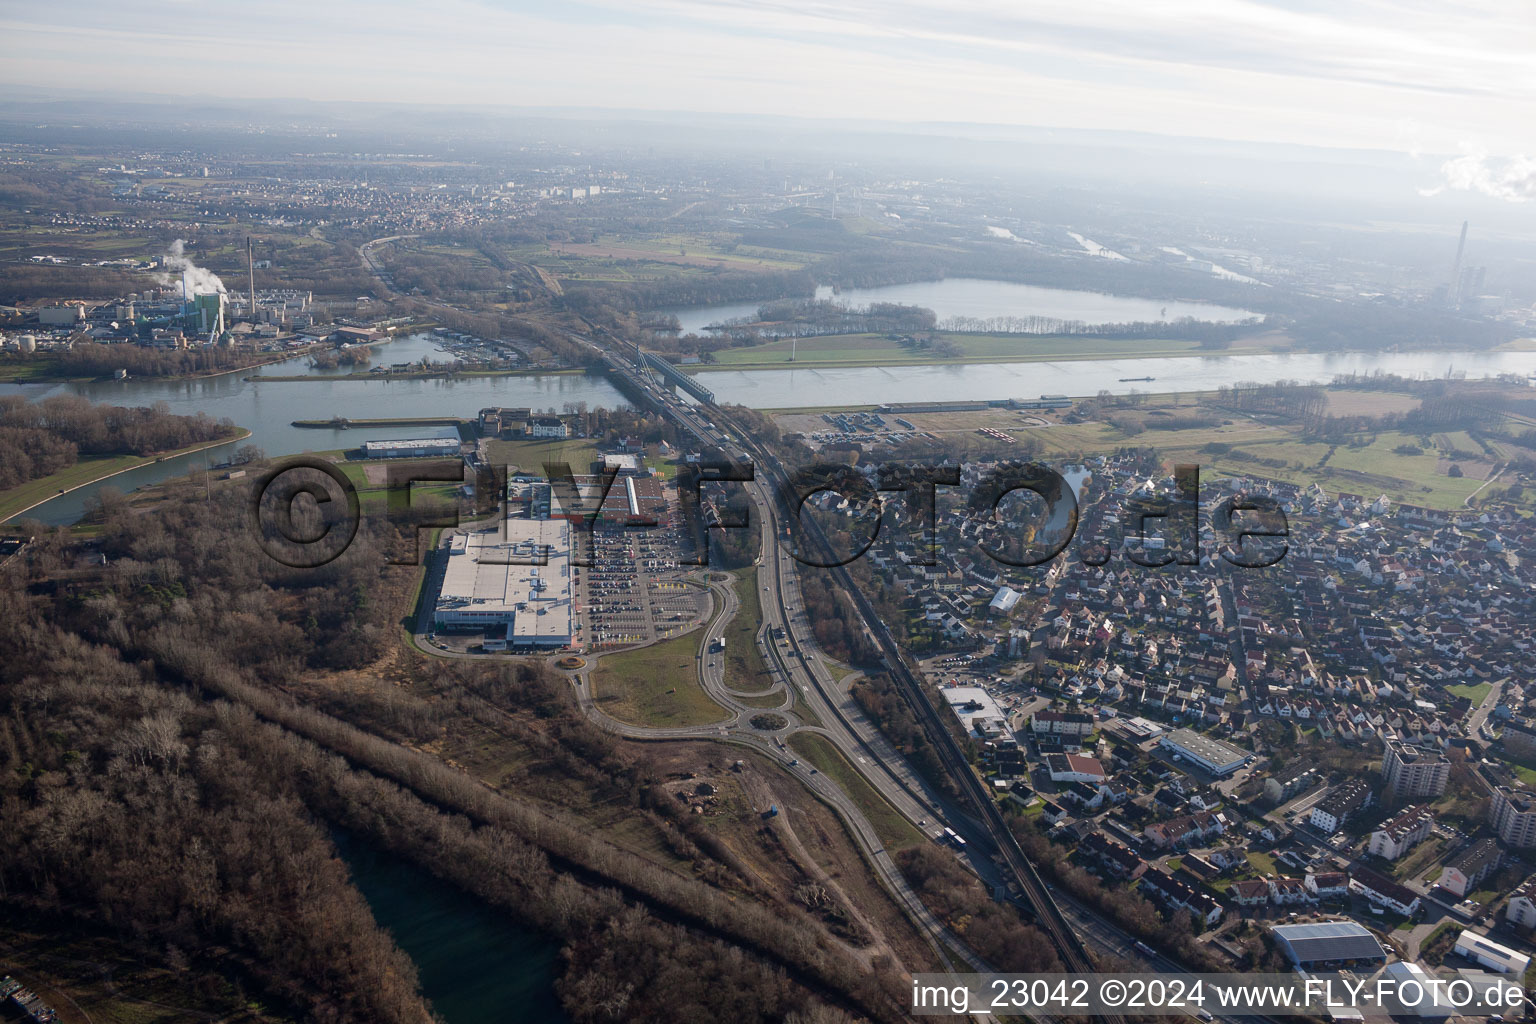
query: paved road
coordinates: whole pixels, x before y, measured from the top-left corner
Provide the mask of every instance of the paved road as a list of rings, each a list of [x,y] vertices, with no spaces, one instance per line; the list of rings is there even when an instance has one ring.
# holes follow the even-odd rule
[[[762,480],[746,486],[756,508],[764,556],[759,571],[763,620],[757,639],[786,697],[777,710],[787,720],[784,729],[767,732],[750,727],[750,717],[763,710],[744,703],[723,681],[723,657],[711,665],[707,646],[738,609],[732,586],[716,577],[702,577],[716,594],[716,609],[700,639],[699,680],[704,689],[727,710],[728,717],[707,726],[653,729],[617,722],[594,705],[590,679],[591,664],[571,677],[583,711],[604,728],[636,740],[715,739],[749,747],[784,766],[841,816],[878,876],[946,963],[945,952],[956,956],[973,971],[986,971],[989,967],[924,906],[907,883],[862,810],[840,787],[809,766],[793,764],[794,754],[786,748],[787,736],[806,729],[828,737],[873,787],[903,815],[930,835],[941,831],[944,823],[961,824],[967,817],[959,805],[927,784],[863,714],[846,690],[847,677],[816,648],[798,588],[797,564],[778,538],[777,506]],[[654,386],[622,356],[573,335],[574,339],[602,353],[614,367],[636,379],[642,392],[702,440],[713,436],[695,410]],[[1138,959],[1123,931],[1084,907],[1065,902],[1064,910],[1083,934],[1092,935],[1103,950],[1133,960]],[[999,883],[1002,874],[979,843],[971,843],[970,865],[991,885]],[[787,650],[772,640],[770,630],[782,624],[790,641]],[[800,706],[812,711],[821,724],[810,726],[797,710]],[[1154,957],[1146,962],[1157,971],[1177,966]],[[985,830],[974,825],[963,831],[984,834]]]
[[[1486,721],[1491,712],[1496,708],[1501,697],[1504,681],[1500,680],[1494,683],[1482,702],[1472,711],[1468,721],[1467,735],[1475,739],[1480,739],[1479,730]]]

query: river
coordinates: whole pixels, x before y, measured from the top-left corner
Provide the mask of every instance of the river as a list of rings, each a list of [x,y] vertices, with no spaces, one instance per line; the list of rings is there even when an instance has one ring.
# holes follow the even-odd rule
[[[806,408],[918,401],[1035,398],[1044,393],[1089,397],[1103,390],[1114,393],[1210,390],[1240,382],[1290,380],[1326,382],[1340,374],[1392,373],[1408,377],[1442,377],[1449,371],[1471,377],[1536,373],[1536,352],[1494,353],[1397,353],[1253,354],[1048,362],[736,371],[710,369],[698,377],[721,401],[761,408]],[[295,419],[443,416],[470,417],[486,405],[561,409],[568,403],[613,407],[627,403],[603,377],[569,374],[414,380],[247,381],[245,372],[191,381],[126,380],[70,384],[0,385],[0,394],[21,393],[35,399],[54,394],[80,394],[94,401],[119,405],[167,404],[172,412],[226,418],[253,431],[250,441],[272,456],[355,447],[364,440],[430,436],[446,432],[432,428],[304,429],[290,426]],[[107,484],[126,492],[228,457],[237,442],[205,452],[152,464],[111,479]],[[27,515],[52,524],[75,522],[99,484],[53,498]],[[415,335],[378,347],[376,362],[396,362],[431,353],[431,336]],[[305,359],[296,359],[260,370],[267,374],[311,374]],[[1150,375],[1154,381],[1122,381]]]
[[[1326,383],[1338,375],[1382,372],[1411,378],[1444,376],[1449,372],[1475,378],[1508,373],[1536,373],[1536,352],[1457,353],[1307,353],[945,365],[733,371],[724,369],[698,373],[699,381],[714,392],[718,401],[767,409],[824,407],[926,401],[957,401],[1039,397],[1044,393],[1087,398],[1105,390],[1115,394],[1212,390],[1243,382],[1292,380]],[[1151,376],[1154,381],[1123,380]]]
[[[1206,322],[1235,322],[1260,315],[1251,311],[1203,302],[1137,298],[1088,291],[1057,289],[1015,283],[968,278],[951,278],[938,281],[844,290],[836,294],[826,285],[816,290],[816,299],[834,299],[847,306],[862,307],[874,302],[898,303],[931,309],[941,323],[951,317],[989,318],[1038,316],[1091,324],[1172,321],[1187,317]],[[731,319],[756,317],[760,302],[661,309],[657,312],[677,316],[684,333],[704,333],[707,326]]]
[[[424,427],[317,429],[292,427],[292,421],[306,419],[474,416],[481,407],[502,406],[562,410],[566,404],[584,402],[590,407],[627,405],[621,394],[604,378],[577,374],[481,377],[454,379],[373,380],[324,379],[352,371],[317,371],[302,357],[255,369],[195,380],[128,379],[56,384],[0,384],[0,394],[22,394],[34,400],[57,394],[75,394],[103,404],[141,407],[163,401],[173,413],[188,415],[202,412],[216,419],[226,418],[252,431],[250,439],[138,468],[104,483],[125,492],[213,463],[224,462],[240,444],[253,444],[273,456],[356,447],[364,441],[447,435],[454,431]],[[75,522],[101,485],[91,485],[55,498],[26,514],[51,524]],[[374,348],[375,365],[429,357],[442,358],[429,334],[414,334]],[[247,381],[251,374],[314,376],[314,381]]]
[[[478,1024],[492,1020],[504,1024],[557,1024],[567,1020],[554,991],[558,942],[518,924],[474,898],[408,862],[343,834],[336,837],[338,846],[377,923],[391,933],[396,943],[416,964],[423,993],[445,1024]]]

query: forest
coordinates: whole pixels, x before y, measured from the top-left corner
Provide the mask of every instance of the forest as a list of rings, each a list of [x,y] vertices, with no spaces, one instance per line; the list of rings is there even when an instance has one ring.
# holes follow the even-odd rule
[[[331,1022],[429,1021],[411,964],[378,926],[348,878],[330,835],[336,828],[406,858],[548,936],[562,948],[558,993],[572,1021],[655,1020],[705,1022],[900,1020],[898,976],[837,942],[791,898],[757,886],[729,848],[658,789],[648,754],[625,747],[582,717],[564,684],[538,665],[441,663],[401,649],[397,623],[412,581],[383,558],[399,525],[369,520],[342,557],[317,570],[278,566],[243,527],[245,492],[233,484],[208,495],[186,480],[149,512],[108,496],[95,511],[94,540],[37,525],[28,558],[8,563],[0,604],[10,626],[0,637],[0,812],[10,826],[0,836],[0,899],[12,910],[107,932],[148,956],[184,958],[194,976],[220,976],[307,1019]],[[553,779],[580,780],[607,804],[650,817],[694,871],[676,872],[615,846],[581,819],[528,793],[491,787],[422,749],[467,728],[512,730],[558,767]]]
[[[16,395],[0,396],[0,491],[59,471],[75,464],[82,457],[92,458],[119,455],[144,456],[237,435],[239,431],[232,423],[215,421],[205,415],[183,416],[170,413],[162,403],[152,407],[120,407],[96,405],[84,398],[70,395],[53,396],[35,403]]]
[[[248,367],[271,357],[265,354],[238,350],[220,346],[200,346],[190,349],[160,349],[131,344],[104,345],[80,341],[57,355],[57,375],[68,377],[105,376],[119,369],[126,369],[130,375],[140,377],[164,377],[200,375]]]

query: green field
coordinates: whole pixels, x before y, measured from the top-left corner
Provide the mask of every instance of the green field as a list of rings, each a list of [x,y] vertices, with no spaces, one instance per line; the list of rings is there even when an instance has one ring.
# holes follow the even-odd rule
[[[699,647],[698,635],[692,633],[642,648],[602,656],[592,677],[593,697],[598,707],[613,718],[631,724],[652,727],[679,727],[709,724],[726,718],[725,710],[708,697],[698,682],[696,657]]]
[[[727,686],[742,693],[763,693],[773,686],[774,681],[756,642],[756,634],[762,623],[762,615],[756,566],[739,571],[734,586],[740,602],[740,608],[723,632],[728,642],[724,668],[724,679]]]
[[[1446,691],[1456,696],[1464,697],[1470,700],[1474,706],[1481,704],[1493,687],[1489,682],[1480,684],[1460,684],[1446,687]]]
[[[530,440],[493,440],[487,443],[488,457],[493,465],[521,468],[536,473],[542,473],[545,462],[569,464],[573,472],[579,475],[588,473],[592,462],[598,457],[597,448],[590,439],[573,438],[565,440],[542,439]]]
[[[939,337],[959,347],[957,355],[941,356],[931,351],[905,346],[882,335],[863,334],[777,340],[753,346],[727,349],[714,353],[715,365],[736,369],[779,368],[791,365],[790,357],[793,350],[794,365],[807,364],[825,367],[1027,361],[1054,361],[1105,358],[1131,358],[1187,355],[1199,351],[1197,342],[1171,339],[1119,339],[1065,336],[944,334]],[[708,363],[690,369],[709,370]]]
[[[788,744],[799,756],[832,779],[858,806],[868,819],[888,851],[899,851],[925,842],[924,836],[869,785],[828,739],[816,733],[798,732],[789,737]]]
[[[1394,501],[1445,509],[1460,508],[1483,484],[1471,474],[1451,477],[1440,444],[1474,450],[1476,443],[1452,433],[1417,454],[1402,454],[1394,449],[1422,445],[1417,436],[1396,431],[1362,434],[1357,446],[1303,440],[1297,425],[1260,420],[1209,404],[1211,395],[1151,395],[1144,406],[1119,410],[1083,423],[1045,423],[1028,413],[999,410],[935,414],[907,414],[919,429],[941,435],[958,450],[1005,450],[974,432],[978,426],[989,426],[1039,444],[1046,460],[1115,450],[1129,444],[1155,447],[1167,463],[1187,462],[1200,465],[1204,477],[1253,475],[1305,486],[1316,482],[1328,490],[1374,496],[1383,493]],[[1203,415],[1216,421],[1215,425],[1175,429],[1157,429],[1157,424],[1171,416]],[[1108,419],[1140,421],[1144,429],[1121,429]],[[805,416],[807,409],[782,412],[781,417]],[[1466,460],[1464,472],[1475,465]],[[785,429],[808,429],[800,424]]]

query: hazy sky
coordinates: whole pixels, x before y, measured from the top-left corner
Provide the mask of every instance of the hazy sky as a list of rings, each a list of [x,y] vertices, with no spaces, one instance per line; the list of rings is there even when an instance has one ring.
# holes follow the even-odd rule
[[[0,82],[204,95],[686,110],[1145,130],[1171,134],[1508,157],[1536,153],[1536,3],[1531,0],[723,0],[538,0],[397,2],[393,0],[194,2],[95,0],[49,4],[0,0],[0,25],[5,41]]]

